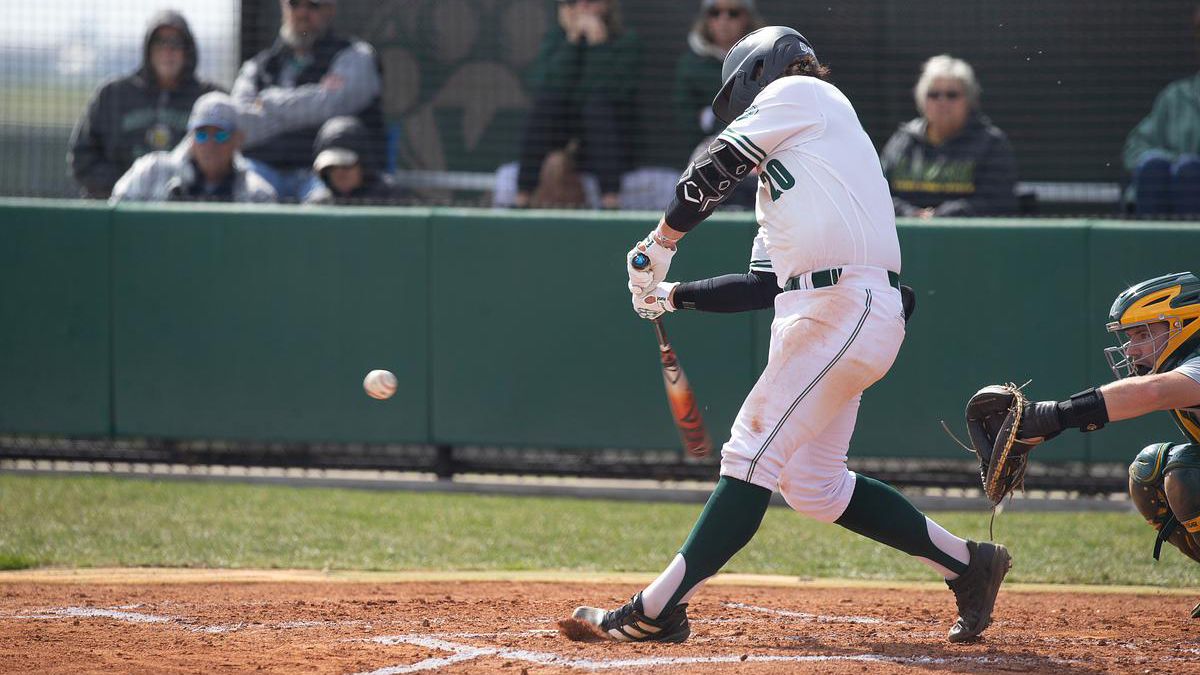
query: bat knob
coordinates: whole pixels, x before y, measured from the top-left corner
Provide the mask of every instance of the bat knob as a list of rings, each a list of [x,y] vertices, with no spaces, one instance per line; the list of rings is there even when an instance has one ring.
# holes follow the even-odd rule
[[[650,264],[650,259],[645,253],[639,252],[632,257],[630,262],[631,266],[636,270],[640,271],[646,269]]]

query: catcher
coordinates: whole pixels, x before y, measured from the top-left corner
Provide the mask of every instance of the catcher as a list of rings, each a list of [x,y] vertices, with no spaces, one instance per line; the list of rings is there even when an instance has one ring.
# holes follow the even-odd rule
[[[966,412],[968,432],[980,460],[985,492],[996,503],[1021,484],[1029,449],[1071,427],[1092,432],[1111,422],[1134,418],[1154,411],[1169,410],[1189,443],[1159,442],[1142,449],[1129,468],[1129,493],[1138,510],[1158,532],[1153,557],[1158,558],[1163,540],[1169,542],[1200,563],[1200,320],[1200,281],[1194,273],[1171,273],[1136,284],[1118,295],[1112,306],[1107,330],[1116,336],[1118,345],[1104,350],[1117,381],[1083,391],[1063,401],[1028,402],[1014,385],[993,385],[980,390],[968,403]],[[1191,614],[1200,619],[1200,604]]]

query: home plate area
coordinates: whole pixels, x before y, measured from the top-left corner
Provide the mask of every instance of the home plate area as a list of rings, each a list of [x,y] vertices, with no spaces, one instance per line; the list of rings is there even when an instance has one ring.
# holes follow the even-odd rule
[[[1180,595],[1032,592],[1002,592],[993,624],[977,642],[953,646],[944,640],[954,612],[951,593],[929,586],[893,588],[816,588],[799,582],[794,586],[708,586],[689,609],[693,636],[682,645],[571,642],[557,632],[556,623],[580,603],[614,608],[637,588],[597,584],[492,582],[75,584],[17,582],[0,584],[0,672],[77,673],[327,673],[333,675],[389,675],[405,673],[509,673],[516,675],[605,672],[636,673],[1059,673],[1200,673],[1200,622],[1187,616],[1194,599]]]

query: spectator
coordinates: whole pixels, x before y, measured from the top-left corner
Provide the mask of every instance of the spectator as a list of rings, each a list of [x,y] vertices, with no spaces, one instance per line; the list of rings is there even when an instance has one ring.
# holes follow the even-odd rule
[[[599,180],[602,207],[617,208],[621,174],[631,165],[632,106],[641,69],[637,34],[621,25],[619,0],[561,0],[557,4],[557,20],[544,37],[536,63],[540,66],[531,76],[537,93],[522,138],[515,206],[561,205],[567,197],[581,204],[583,192],[575,172],[575,166],[594,172]]]
[[[198,58],[195,42],[186,20],[176,11],[163,11],[153,17],[145,34],[142,65],[133,73],[110,81],[100,87],[91,99],[72,133],[68,161],[72,175],[81,184],[83,196],[100,199],[109,197],[115,183],[137,158],[149,152],[171,149],[185,136],[188,115],[197,99],[207,92],[219,90],[217,85],[197,78],[195,74]]]
[[[980,88],[971,65],[962,60],[943,54],[926,60],[914,91],[915,102],[922,116],[901,125],[885,146],[881,158],[885,175],[890,184],[896,215],[917,217],[1002,215],[1015,214],[1019,208],[1015,192],[1016,166],[1013,150],[1005,134],[979,111]]]
[[[378,148],[373,146],[370,133],[358,119],[349,116],[331,118],[319,130],[313,148],[313,171],[322,183],[307,196],[304,202],[315,204],[353,204],[394,202],[404,195],[389,176],[382,172],[378,159]]]
[[[117,182],[112,195],[112,200],[167,201],[275,202],[276,194],[270,184],[247,166],[239,151],[243,137],[238,128],[238,113],[229,96],[220,92],[211,92],[198,99],[187,124],[189,136],[171,152],[157,151],[139,158],[125,175]]]
[[[1124,149],[1124,165],[1131,173],[1135,193],[1134,209],[1137,214],[1200,214],[1200,72],[1170,83],[1157,97],[1150,112],[1128,135]],[[1200,47],[1200,5],[1192,16],[1195,34]]]
[[[384,143],[381,96],[381,66],[373,48],[365,42],[336,35],[332,29],[336,8],[336,0],[281,0],[282,24],[274,45],[244,63],[233,87],[232,95],[239,107],[261,115],[278,133],[264,136],[255,133],[245,152],[251,166],[272,184],[281,198],[301,199],[318,184],[311,172],[311,151],[318,129],[324,121],[339,115],[357,115],[370,132],[374,143]]]
[[[686,136],[685,149],[695,148],[700,142],[720,132],[725,125],[719,124],[712,112],[712,91],[715,83],[720,83],[723,60],[731,47],[747,33],[762,27],[762,20],[756,12],[753,0],[702,0],[699,13],[687,38],[688,50],[681,54],[676,63],[673,95],[675,108],[675,120],[677,129]]]

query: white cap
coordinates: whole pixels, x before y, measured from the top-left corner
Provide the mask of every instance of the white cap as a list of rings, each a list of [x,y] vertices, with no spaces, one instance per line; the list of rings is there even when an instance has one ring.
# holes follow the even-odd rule
[[[219,128],[225,131],[235,131],[238,127],[237,119],[238,115],[232,100],[228,95],[221,92],[209,92],[198,98],[192,109],[188,124],[188,130],[193,131],[202,127],[210,126]]]
[[[359,163],[359,155],[353,151],[348,149],[335,147],[323,150],[315,159],[313,165],[313,170],[318,173],[332,166],[346,167],[355,165]]]

